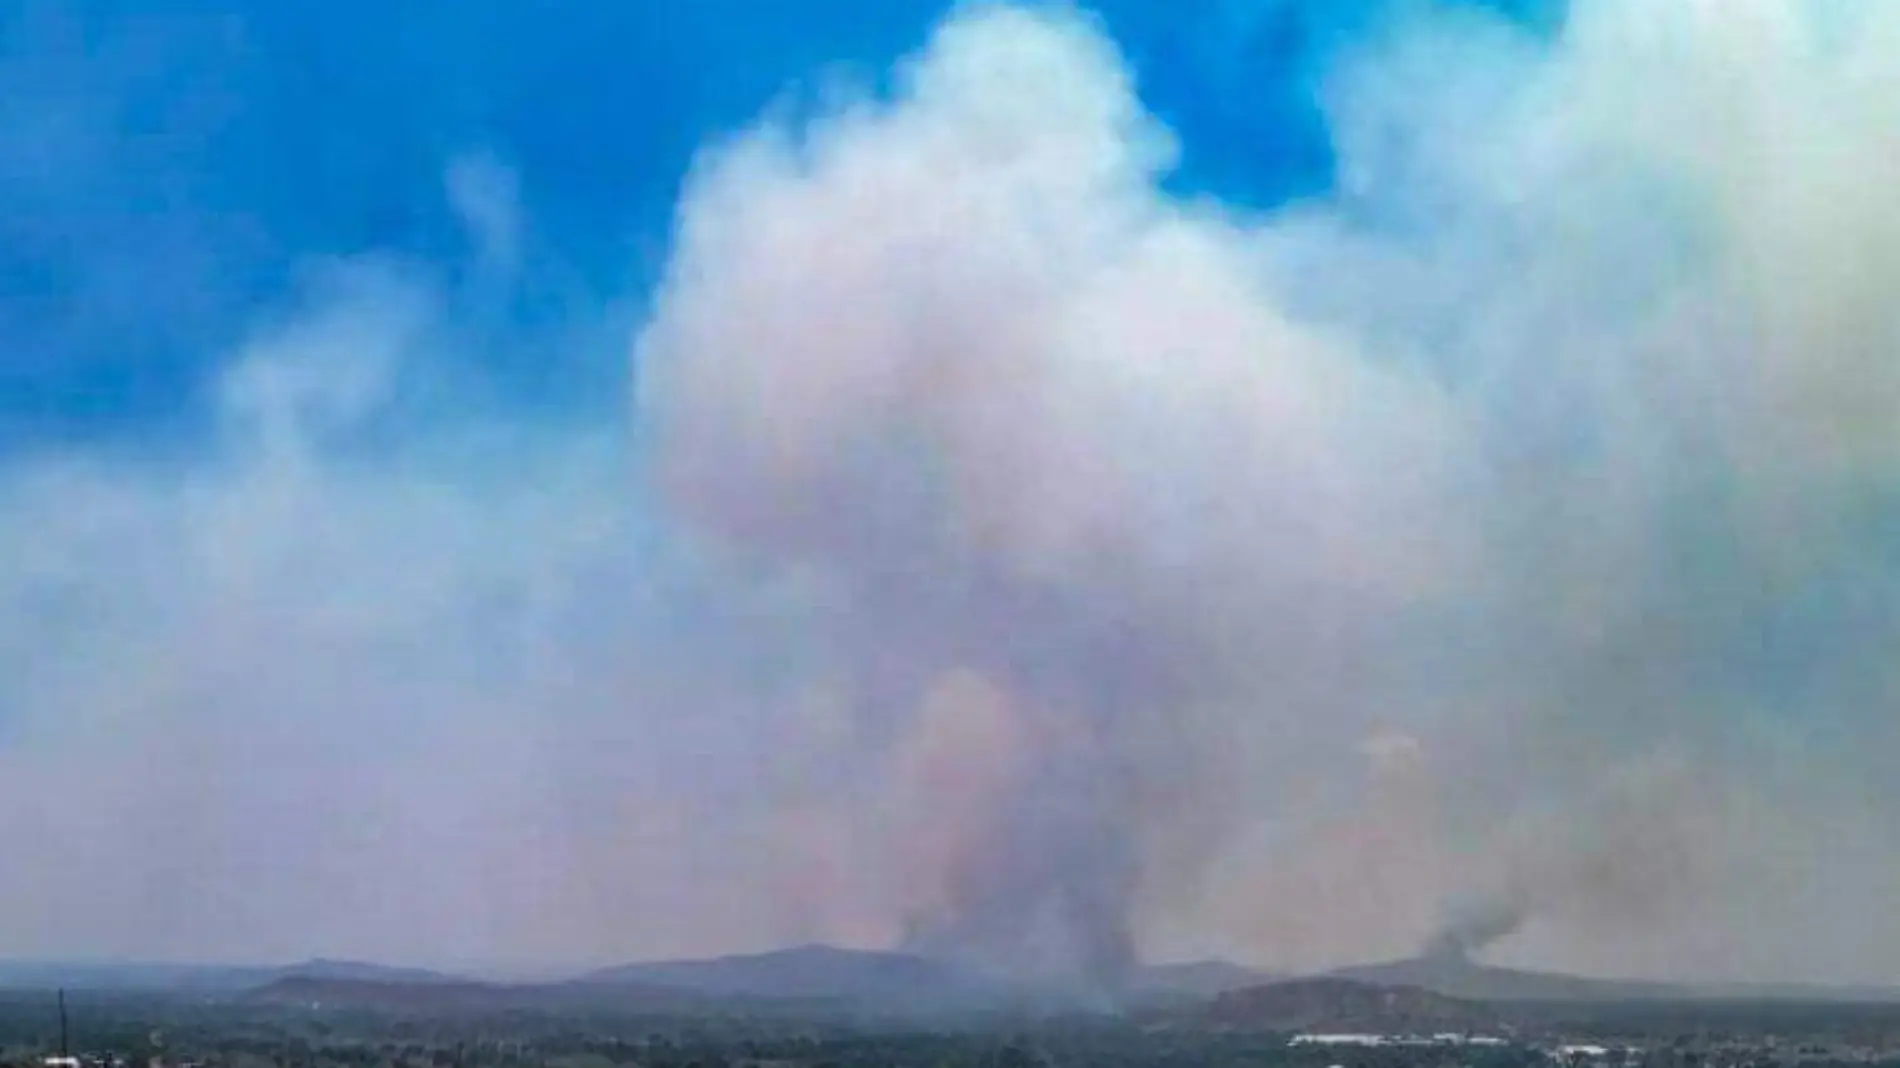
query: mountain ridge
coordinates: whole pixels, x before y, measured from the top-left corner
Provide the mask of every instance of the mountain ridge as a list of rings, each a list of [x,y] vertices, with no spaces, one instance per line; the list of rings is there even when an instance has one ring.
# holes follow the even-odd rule
[[[821,1003],[872,1012],[956,1011],[1000,1007],[1087,1005],[1097,1008],[1184,1005],[1240,990],[1301,979],[1336,978],[1481,1002],[1591,1003],[1728,1001],[1900,1003],[1900,988],[1779,982],[1671,982],[1601,978],[1497,966],[1449,954],[1356,965],[1308,976],[1277,975],[1218,959],[1135,966],[1104,995],[1018,981],[941,959],[902,951],[856,949],[811,943],[761,952],[629,963],[533,980],[488,979],[417,967],[322,957],[277,966],[121,961],[0,961],[0,988],[172,992],[216,997],[240,995],[283,983],[278,992],[308,993],[313,984],[331,983],[346,996],[370,998],[380,992],[401,1003],[429,1000],[417,987],[442,986],[441,1000],[497,996],[499,990],[516,1000],[662,1000],[661,991],[707,1000]]]
[[[1720,1000],[1810,1002],[1900,1002],[1900,988],[1796,983],[1686,982],[1586,977],[1563,973],[1500,967],[1453,955],[1415,957],[1336,969],[1325,975],[1381,985],[1417,988],[1453,997],[1490,1002],[1696,1002]]]
[[[1219,1029],[1288,1032],[1339,1032],[1402,1035],[1429,1035],[1443,1033],[1495,1032],[1503,1027],[1501,1016],[1488,1005],[1411,986],[1390,986],[1335,976],[1320,976],[1286,980],[1225,992],[1186,1015],[1190,1022]]]
[[[633,963],[595,970],[578,978],[577,983],[600,986],[630,982],[678,989],[711,996],[769,998],[815,998],[874,1009],[964,1008],[1006,1000],[1009,986],[974,971],[929,957],[896,951],[860,950],[813,943],[776,950],[711,957]]]

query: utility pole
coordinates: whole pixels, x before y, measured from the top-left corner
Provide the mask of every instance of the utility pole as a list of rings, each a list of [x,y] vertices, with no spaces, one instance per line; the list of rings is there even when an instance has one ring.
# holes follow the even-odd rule
[[[67,1059],[70,1055],[69,1046],[68,1021],[64,988],[59,988],[57,994],[57,999],[60,1029],[60,1056]]]

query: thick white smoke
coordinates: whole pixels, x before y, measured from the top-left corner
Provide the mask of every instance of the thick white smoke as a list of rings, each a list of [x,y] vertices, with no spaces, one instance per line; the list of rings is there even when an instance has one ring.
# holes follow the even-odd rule
[[[205,439],[164,443],[141,454],[49,455],[16,460],[0,479],[0,704],[0,848],[13,875],[0,890],[0,953],[43,958],[117,956],[281,962],[321,954],[473,966],[545,966],[773,943],[810,922],[787,894],[755,894],[793,866],[774,853],[775,815],[750,798],[759,777],[749,725],[773,632],[769,591],[745,602],[756,615],[740,630],[705,606],[693,558],[643,529],[619,427],[494,426],[433,405],[443,381],[426,373],[456,347],[461,296],[426,273],[389,262],[349,261],[313,271],[307,296],[240,350],[213,395]]]
[[[1417,13],[1345,65],[1324,94],[1341,158],[1337,192],[1260,216],[1161,191],[1176,149],[1098,26],[1068,9],[972,7],[951,16],[884,97],[849,100],[797,124],[767,123],[707,151],[686,187],[672,259],[637,339],[634,423],[509,425],[467,414],[442,372],[535,241],[493,161],[455,167],[449,187],[478,247],[469,292],[404,266],[348,264],[236,354],[208,404],[207,434],[143,454],[56,452],[12,459],[0,477],[0,845],[0,952],[271,958],[317,953],[525,963],[723,951],[818,939],[956,953],[1012,972],[1110,981],[1131,958],[1212,951],[1290,969],[1414,952],[1450,917],[1449,939],[1526,963],[1624,973],[1879,979],[1900,963],[1900,845],[1890,824],[1900,560],[1894,549],[1900,216],[1887,209],[1900,149],[1900,8],[1868,2],[1601,0],[1546,39],[1469,14]]]
[[[1894,233],[1881,206],[1895,156],[1893,18],[1875,5],[1608,3],[1579,8],[1554,42],[1470,17],[1420,18],[1354,64],[1331,88],[1342,183],[1336,198],[1253,219],[1158,192],[1171,148],[1094,26],[1070,14],[977,7],[948,23],[886,101],[861,101],[804,127],[766,127],[709,156],[687,196],[671,275],[638,352],[666,490],[692,521],[826,589],[829,664],[862,720],[858,741],[913,815],[895,820],[922,931],[1006,961],[1049,938],[1063,967],[1107,967],[1143,932],[1249,928],[1297,963],[1417,946],[1440,906],[1466,898],[1512,902],[1483,942],[1541,922],[1544,938],[1667,930],[1730,877],[1783,888],[1787,841],[1741,813],[1772,806],[1821,819],[1857,787],[1803,788],[1886,696],[1886,672],[1810,629],[1893,622],[1856,584],[1880,552],[1874,510],[1891,487]],[[1351,766],[1358,741],[1392,725],[1416,736],[1438,781],[1402,790],[1404,812],[1381,812],[1391,770]],[[867,826],[850,835],[876,857],[900,853]],[[1844,758],[1849,785],[1870,768]]]
[[[829,592],[832,662],[869,739],[863,755],[899,801],[893,825],[858,830],[871,856],[923,852],[906,864],[902,904],[920,945],[967,949],[1000,963],[1108,975],[1131,959],[1135,901],[1193,874],[1212,845],[1313,748],[1367,730],[1400,685],[1402,636],[1458,583],[1470,549],[1462,515],[1443,506],[1459,492],[1464,448],[1449,400],[1425,377],[1290,321],[1275,304],[1250,233],[1209,206],[1177,205],[1155,191],[1168,136],[1143,114],[1116,56],[1084,21],[997,8],[954,21],[905,73],[895,101],[859,104],[807,131],[762,131],[710,160],[689,194],[672,271],[638,354],[665,489],[693,520],[782,565],[809,568]]]

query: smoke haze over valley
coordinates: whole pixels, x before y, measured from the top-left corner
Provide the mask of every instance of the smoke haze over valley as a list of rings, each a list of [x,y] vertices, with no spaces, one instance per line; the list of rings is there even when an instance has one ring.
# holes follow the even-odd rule
[[[1569,5],[1388,2],[1329,17],[1321,0],[1243,0],[1166,38],[1137,5],[975,3],[921,13],[902,47],[824,46],[691,131],[657,197],[661,236],[598,251],[584,207],[557,202],[535,138],[419,141],[429,182],[400,202],[447,220],[431,240],[313,240],[271,282],[194,275],[193,294],[100,308],[137,324],[222,312],[161,419],[4,436],[0,488],[0,957],[275,963],[323,955],[522,975],[823,943],[888,951],[1028,984],[1116,988],[1142,963],[1219,958],[1282,974],[1415,956],[1640,979],[1888,984],[1900,976],[1900,730],[1893,651],[1900,636],[1900,6],[1873,0],[1597,0]],[[0,78],[24,104],[0,116],[0,194],[41,197],[33,226],[7,212],[0,347],[59,363],[63,348],[26,328],[33,251],[75,225],[65,175],[116,205],[148,203],[109,181],[136,125],[144,55],[81,45],[67,63],[31,63],[26,42],[91,40],[39,7],[10,27]],[[1198,144],[1218,121],[1303,114],[1319,169],[1246,196]],[[567,130],[610,172],[641,114],[566,119],[553,107],[523,128]],[[166,81],[173,131],[245,95]],[[20,412],[110,390],[21,369]],[[1297,142],[1232,143],[1250,167],[1294,166]],[[236,177],[151,191],[221,205]],[[657,92],[691,75],[642,53]],[[149,238],[168,251],[218,242],[197,231]],[[1223,50],[1299,30],[1299,49]],[[229,29],[266,68],[270,34]]]

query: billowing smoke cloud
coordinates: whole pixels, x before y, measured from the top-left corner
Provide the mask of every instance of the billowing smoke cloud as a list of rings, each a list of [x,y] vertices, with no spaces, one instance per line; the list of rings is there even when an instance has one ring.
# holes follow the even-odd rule
[[[672,274],[638,354],[668,497],[698,524],[779,565],[805,567],[827,588],[835,671],[875,740],[866,753],[897,801],[894,850],[906,856],[901,904],[918,947],[963,949],[1000,966],[1112,977],[1132,956],[1134,901],[1167,874],[1147,862],[1164,839],[1190,874],[1237,799],[1221,795],[1225,752],[1267,736],[1291,760],[1323,718],[1348,734],[1390,672],[1384,665],[1342,661],[1344,650],[1379,647],[1395,618],[1425,608],[1461,568],[1461,530],[1441,510],[1460,459],[1458,429],[1438,388],[1401,368],[1374,363],[1286,319],[1269,299],[1245,232],[1219,216],[1168,202],[1153,185],[1171,155],[1166,133],[1143,115],[1117,59],[1085,22],[1000,9],[954,21],[905,73],[896,101],[863,104],[804,132],[764,131],[709,161],[689,195]]]
[[[1148,917],[1208,893],[1200,908],[1282,909],[1267,885],[1210,876],[1246,841],[1296,870],[1332,854],[1330,801],[1356,773],[1342,754],[1395,721],[1437,758],[1436,815],[1402,850],[1439,854],[1399,872],[1413,897],[1458,903],[1431,947],[1468,954],[1537,921],[1576,931],[1667,927],[1720,861],[1774,863],[1768,839],[1728,840],[1738,795],[1798,785],[1745,780],[1795,735],[1825,746],[1830,725],[1789,719],[1842,676],[1830,650],[1769,650],[1830,617],[1878,534],[1852,519],[1889,481],[1874,459],[1893,445],[1849,383],[1881,383],[1889,321],[1870,280],[1892,276],[1874,158],[1892,147],[1879,51],[1893,19],[1770,1],[1718,17],[1705,5],[1611,3],[1577,11],[1554,41],[1473,18],[1421,19],[1339,77],[1331,96],[1342,160],[1336,199],[1253,220],[1157,192],[1172,151],[1092,25],[1070,16],[975,8],[949,23],[887,101],[861,101],[806,127],[762,129],[709,157],[688,194],[672,274],[639,351],[667,494],[696,525],[827,588],[830,664],[876,741],[868,755],[936,834],[902,834],[915,930],[1008,961],[1047,941],[1064,968],[1112,965]],[[1687,841],[1651,841],[1675,823],[1675,796],[1605,804],[1654,746],[1677,757],[1709,806]],[[1799,140],[1819,156],[1757,152]],[[1352,923],[1336,899],[1304,905]],[[1325,950],[1369,943],[1338,929]]]
[[[1722,848],[1710,841],[1739,810],[1732,799],[1720,796],[1721,784],[1695,780],[1688,769],[1673,761],[1636,759],[1594,776],[1588,791],[1564,795],[1561,806],[1545,811],[1519,811],[1492,848],[1487,870],[1471,874],[1466,895],[1452,900],[1441,923],[1423,947],[1425,957],[1468,959],[1513,936],[1534,919],[1553,919],[1582,930],[1642,930],[1664,923],[1713,888],[1710,862]]]
[[[1426,942],[1420,955],[1425,958],[1464,961],[1520,929],[1526,918],[1526,908],[1522,902],[1506,897],[1485,897],[1455,903],[1441,928]]]
[[[210,401],[207,435],[165,456],[51,454],[14,460],[0,479],[0,847],[22,876],[0,890],[0,939],[17,952],[276,957],[312,952],[526,962],[746,949],[813,939],[915,947],[1023,975],[1112,983],[1133,958],[1213,951],[1292,969],[1433,949],[1599,971],[1876,978],[1900,963],[1900,848],[1889,818],[1900,562],[1892,549],[1900,220],[1888,207],[1900,141],[1900,10],[1874,2],[1603,0],[1543,37],[1462,12],[1415,15],[1343,67],[1324,94],[1341,161],[1334,194],[1261,215],[1163,191],[1177,152],[1099,27],[1073,11],[988,6],[955,13],[880,97],[857,98],[711,147],[687,183],[668,270],[636,339],[633,421],[508,427],[464,412],[442,378],[481,302],[530,256],[534,233],[493,160],[454,169],[450,188],[478,246],[478,293],[397,264],[349,263],[237,354]]]

